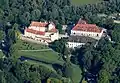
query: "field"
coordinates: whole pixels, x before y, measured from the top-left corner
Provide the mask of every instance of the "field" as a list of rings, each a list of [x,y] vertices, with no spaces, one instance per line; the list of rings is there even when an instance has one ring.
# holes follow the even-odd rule
[[[56,72],[53,67],[52,64],[56,64],[63,65],[64,64],[64,60],[63,59],[59,57],[58,53],[55,52],[51,50],[47,51],[35,51],[37,52],[29,51],[19,51],[19,56],[22,56],[27,57],[27,62],[31,64],[34,64],[39,65],[39,64],[44,66]],[[72,66],[73,70],[73,77],[72,75],[73,80],[75,83],[79,83],[81,77],[81,73],[82,73],[80,68],[79,67],[79,66],[72,64],[73,68]]]
[[[40,44],[42,45],[28,42],[25,42],[20,40],[19,43],[16,44],[19,46],[18,56],[21,60],[26,61],[26,62],[31,64],[42,65],[46,67],[55,72],[57,71],[53,68],[53,64],[57,64],[62,66],[65,62],[60,55],[56,52],[52,50],[47,46]],[[82,76],[81,73],[82,73],[80,68],[79,67],[79,66],[72,64],[73,72],[72,71],[73,76],[72,74],[72,79],[74,82],[75,83],[79,83],[79,80],[80,82]]]
[[[28,58],[28,59],[31,58],[29,59],[34,59],[34,60],[46,63],[50,64],[48,63],[52,64],[57,63],[57,64],[61,64],[62,65],[63,64],[63,60],[62,59],[58,60],[59,58],[58,54],[55,52],[50,50],[48,51],[35,51],[37,52],[32,51],[28,51],[22,52],[24,51],[19,51],[19,53],[20,55]]]
[[[53,64],[57,64],[63,66],[63,65],[65,62],[60,55],[56,52],[52,50],[48,47],[44,45],[36,44],[28,42],[20,41],[21,42],[17,43],[20,47],[17,56],[18,54],[18,58],[22,60],[20,61],[24,61],[30,64],[41,65],[46,67],[47,68],[48,68],[54,72],[56,72],[56,71],[53,66]],[[81,72],[82,74],[82,72],[78,65],[76,65],[72,64],[73,71],[72,72],[72,79],[74,82],[75,83],[79,83],[82,77]],[[0,52],[0,58],[4,57],[3,56],[3,54],[1,50]]]
[[[28,42],[20,40],[18,40],[17,46],[19,46],[19,50],[38,50],[45,49],[49,49],[48,46],[41,44],[42,45],[39,44]]]
[[[102,1],[104,0],[72,0],[72,4],[75,5],[81,5],[88,4],[92,4],[97,3]]]

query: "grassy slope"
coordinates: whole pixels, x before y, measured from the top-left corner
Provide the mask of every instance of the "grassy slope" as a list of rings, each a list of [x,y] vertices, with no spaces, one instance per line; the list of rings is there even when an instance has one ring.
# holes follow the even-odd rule
[[[52,66],[52,64],[58,64],[62,65],[64,62],[64,60],[60,59],[58,61],[59,56],[58,53],[57,53],[53,51],[41,51],[43,52],[37,51],[36,52],[30,51],[26,51],[22,52],[24,51],[19,51],[18,55],[20,56],[24,56],[34,59],[46,62],[50,63],[48,64],[45,63],[32,60],[27,60],[28,63],[33,64],[39,65],[39,64],[44,66],[56,72]],[[41,49],[45,49],[49,48],[43,45],[40,45],[32,43],[27,42],[27,45],[23,43],[25,42],[22,41],[18,43],[21,47],[20,50],[21,48],[27,50],[25,49],[29,50],[30,49],[31,51],[31,48],[28,49],[27,47],[29,46],[30,48],[32,45],[33,48],[38,50]],[[76,65],[72,65],[73,67],[73,77],[72,77],[74,82],[76,83],[80,83],[79,82],[82,76],[81,75],[81,69]]]
[[[19,46],[19,50],[38,50],[43,49],[47,49],[49,48],[45,45],[41,44],[42,45],[38,44],[29,42],[24,42],[26,41],[19,40],[17,44]]]
[[[56,63],[61,64],[63,64],[63,60],[61,59],[62,60],[58,60],[59,57],[57,53],[53,51],[46,51],[38,52],[40,51],[35,52],[31,51],[27,52],[23,52],[19,51],[19,55],[28,57],[39,60],[47,62],[52,64]]]
[[[3,54],[1,50],[0,52],[0,58],[4,57],[3,56]]]
[[[47,64],[39,62],[28,60],[29,63],[34,64],[40,64],[46,67],[51,69],[51,70],[55,71],[52,66],[51,64],[56,64],[55,63],[62,65],[64,62],[62,59],[58,60],[59,56],[56,52],[52,51],[46,51],[44,52],[20,52],[20,55],[32,58],[39,60],[40,60],[50,63],[50,64]],[[78,67],[80,66],[74,65],[72,63],[73,69],[73,77],[72,75],[73,80],[75,83],[79,83],[79,80],[80,82],[82,75],[81,77],[81,73],[82,73],[80,68]]]
[[[39,62],[30,60],[27,60],[28,63],[37,65],[41,65],[48,68],[53,71],[56,72],[52,66],[52,65]]]
[[[72,4],[75,5],[80,5],[89,4],[93,4],[101,1],[103,0],[72,0]]]
[[[72,78],[74,82],[75,83],[79,83],[82,77],[81,73],[82,75],[82,72],[78,65],[74,65],[73,63],[72,67],[73,65],[73,74]]]

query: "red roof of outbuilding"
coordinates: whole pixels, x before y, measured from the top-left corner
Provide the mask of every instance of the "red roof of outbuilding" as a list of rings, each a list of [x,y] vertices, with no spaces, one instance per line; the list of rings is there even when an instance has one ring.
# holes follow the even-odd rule
[[[49,24],[45,22],[40,22],[32,21],[30,25],[31,26],[44,27],[45,27]]]
[[[28,29],[27,27],[26,32],[29,32],[35,34],[41,35],[45,35],[45,32],[35,30],[31,29]]]
[[[97,26],[94,24],[78,24],[75,26],[74,27],[72,30],[81,31],[92,32],[96,32],[101,33],[102,29],[101,29]]]

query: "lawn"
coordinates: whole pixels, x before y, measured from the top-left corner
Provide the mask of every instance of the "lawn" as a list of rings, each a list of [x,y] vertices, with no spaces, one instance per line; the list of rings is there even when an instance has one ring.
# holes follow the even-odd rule
[[[92,4],[97,3],[102,1],[104,0],[72,0],[72,4],[75,5],[81,5],[88,4]]]
[[[1,50],[0,52],[0,58],[4,57],[3,56],[3,54]]]
[[[30,64],[41,65],[55,72],[56,72],[54,68],[53,68],[51,64],[47,64],[35,61],[30,60],[26,60],[28,61],[26,62]]]
[[[72,78],[74,82],[75,83],[79,83],[82,77],[82,72],[78,65],[76,65],[72,64],[73,68],[73,73]]]
[[[64,59],[63,61],[61,57],[59,60],[59,56],[58,53],[57,53],[53,51],[44,51],[40,52],[42,51],[32,52],[34,51],[26,52],[28,51],[23,52],[19,51],[19,54],[22,56],[28,57],[36,60],[40,60],[39,61],[29,60],[26,61],[31,64],[35,64],[39,65],[39,64],[44,66],[54,71],[55,71],[53,67],[52,68],[52,64],[58,64],[63,65],[64,63]],[[81,79],[82,75],[81,74],[82,72],[80,68],[79,67],[79,66],[72,64],[73,68],[72,66],[73,70],[73,77],[72,75],[73,80],[75,83],[79,83]]]
[[[24,41],[20,40],[19,39],[17,45],[19,46],[19,50],[37,50],[44,49],[48,49],[48,46],[42,44],[38,44]]]
[[[19,57],[23,56],[28,58],[27,61],[27,62],[31,64],[42,65],[54,71],[55,72],[57,71],[53,68],[52,64],[56,64],[63,65],[65,63],[63,59],[59,57],[61,56],[56,52],[52,50],[43,51],[19,51],[21,50],[39,50],[44,49],[48,49],[50,48],[44,45],[36,44],[28,42],[21,41],[17,44],[20,46],[18,54]],[[79,83],[81,79],[82,75],[81,74],[81,68],[80,70],[79,66],[72,64],[73,68],[72,66],[73,70],[73,74],[72,78],[74,82],[75,83]]]
[[[52,64],[57,63],[62,65],[64,61],[62,59],[58,60],[59,58],[59,57],[58,53],[55,52],[51,50],[47,51],[35,51],[37,52],[30,51],[26,51],[22,52],[24,51],[19,51],[18,55],[19,53],[19,56],[23,56],[27,57],[38,60]]]

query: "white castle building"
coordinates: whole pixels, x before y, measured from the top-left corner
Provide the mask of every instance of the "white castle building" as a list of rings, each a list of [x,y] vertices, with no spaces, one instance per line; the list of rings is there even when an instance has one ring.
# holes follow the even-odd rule
[[[95,25],[97,24],[87,24],[86,21],[80,20],[73,28],[71,31],[71,35],[78,36],[86,36],[94,38],[98,40],[101,38],[104,30],[101,28],[97,26]]]
[[[103,29],[99,27],[94,24],[87,24],[86,21],[84,21],[80,19],[76,25],[72,28],[70,36],[68,39],[68,40],[67,44],[68,43],[67,45],[69,48],[73,48],[80,47],[86,44],[87,43],[99,40],[102,36],[103,34],[104,29],[103,31]]]
[[[40,42],[48,44],[49,43],[55,40],[58,40],[59,34],[58,30],[56,28],[54,23],[52,22],[49,23],[45,22],[38,22],[32,21],[29,27],[24,30],[24,36],[30,38],[31,38],[35,40],[40,41]]]

